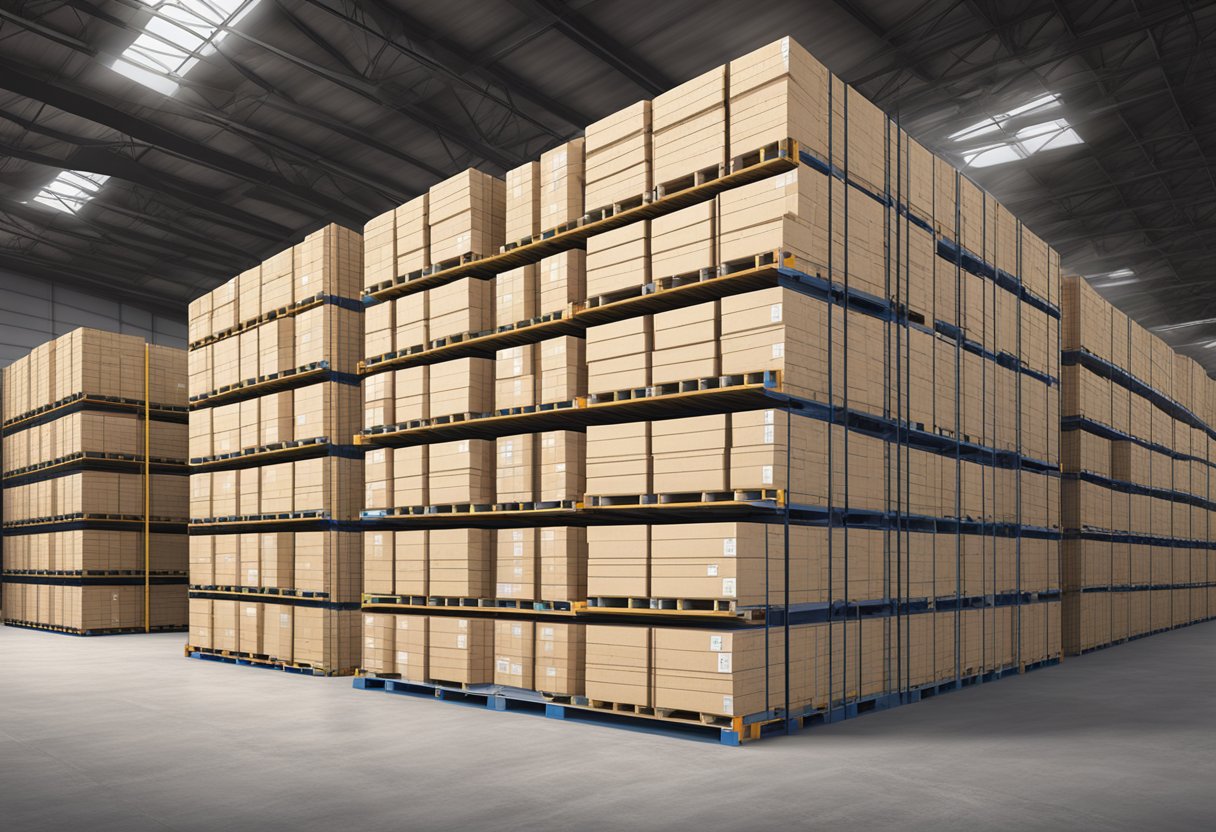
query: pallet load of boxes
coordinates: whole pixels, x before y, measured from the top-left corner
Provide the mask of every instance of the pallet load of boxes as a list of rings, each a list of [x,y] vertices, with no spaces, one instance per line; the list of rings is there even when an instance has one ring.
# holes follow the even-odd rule
[[[480,697],[499,708],[532,703],[560,716],[644,720],[706,728],[728,741],[917,699],[944,689],[1056,662],[1061,654],[1059,487],[1059,268],[1057,255],[981,189],[914,141],[787,37],[586,127],[585,134],[498,178],[471,169],[370,222],[365,230],[366,307],[361,445],[365,450],[362,686]]]
[[[1206,619],[1216,614],[1216,548],[1212,543],[1214,495],[1211,489],[1216,419],[1216,385],[1193,358],[1175,354],[1168,345],[1101,298],[1083,278],[1067,277],[1064,281],[1063,308],[1062,430],[1063,616],[1065,653],[1075,654]]]
[[[4,537],[3,612],[5,624],[80,635],[180,630],[186,626],[187,514],[186,356],[183,350],[149,344],[139,337],[80,328],[40,345],[5,369],[3,387],[3,529]]]
[[[362,536],[356,524],[362,499],[363,453],[352,445],[362,411],[356,366],[362,349],[362,240],[356,232],[330,225],[193,302],[190,309],[189,381],[190,535],[190,631],[186,652],[193,657],[257,664],[318,675],[350,674],[359,664],[359,605],[362,577]]]

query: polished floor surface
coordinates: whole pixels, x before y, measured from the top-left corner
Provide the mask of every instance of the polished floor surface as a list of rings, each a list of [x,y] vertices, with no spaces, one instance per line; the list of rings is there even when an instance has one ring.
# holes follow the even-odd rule
[[[315,679],[182,658],[182,634],[84,639],[0,627],[0,829],[27,830],[351,830],[624,830],[643,829],[752,830],[828,828],[947,829],[1210,829],[1216,807],[1216,623],[1205,623],[1068,661],[1062,665],[741,749],[414,698],[351,690],[350,679]]]

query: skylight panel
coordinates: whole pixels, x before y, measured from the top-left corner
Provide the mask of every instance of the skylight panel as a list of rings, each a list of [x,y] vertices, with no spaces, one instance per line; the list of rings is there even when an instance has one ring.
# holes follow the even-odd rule
[[[115,71],[165,95],[177,93],[180,80],[204,57],[212,53],[231,27],[240,21],[257,4],[258,0],[141,0],[154,11],[144,30],[111,66]]]
[[[61,172],[49,183],[41,189],[32,201],[68,213],[75,214],[80,208],[97,194],[103,184],[108,180],[109,176],[88,172],[66,170]]]
[[[984,167],[1025,159],[1036,153],[1084,142],[1064,117],[1051,118],[1014,130],[1007,124],[1014,119],[1024,122],[1026,116],[1048,109],[1054,110],[1060,102],[1058,94],[1050,93],[1034,99],[1007,112],[984,119],[948,136],[951,140],[961,142],[987,136],[1000,140],[992,144],[966,150],[962,154],[965,164],[970,167]]]

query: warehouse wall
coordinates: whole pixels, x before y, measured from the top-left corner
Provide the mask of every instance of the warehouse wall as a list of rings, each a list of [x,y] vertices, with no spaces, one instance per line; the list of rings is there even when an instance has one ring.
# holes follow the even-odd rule
[[[29,278],[0,270],[0,367],[6,366],[38,345],[81,326],[90,327],[145,337],[153,343],[182,348],[186,346],[186,310],[183,306],[181,318],[170,318],[123,303],[81,291],[43,279]]]

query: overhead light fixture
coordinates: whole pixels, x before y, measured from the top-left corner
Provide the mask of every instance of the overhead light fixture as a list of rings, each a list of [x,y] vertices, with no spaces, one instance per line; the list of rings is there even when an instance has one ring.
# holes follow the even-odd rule
[[[1211,341],[1203,345],[1203,348],[1207,349],[1211,349],[1216,348],[1216,341]]]
[[[1216,318],[1204,318],[1180,323],[1176,324],[1164,325],[1151,328],[1151,332],[1167,332],[1197,326],[1216,324]]]
[[[1096,278],[1102,278],[1115,279],[1133,276],[1135,272],[1129,268],[1122,268],[1114,271],[1094,276]]]
[[[140,0],[154,13],[143,31],[112,65],[113,70],[165,95],[173,95],[179,88],[179,80],[202,58],[212,53],[227,31],[252,10],[259,0]]]
[[[1114,281],[1100,284],[1097,288],[1104,289],[1133,284],[1138,282],[1138,278],[1134,278]]]
[[[1054,110],[1060,103],[1058,94],[1051,93],[1032,100],[1007,112],[984,119],[948,136],[951,141],[962,142],[990,135],[1002,137],[1000,141],[968,150],[961,154],[966,166],[980,168],[1025,159],[1039,152],[1084,142],[1064,117],[1048,119],[1011,131],[1007,126],[1010,121],[1044,110]]]
[[[89,172],[66,170],[61,172],[35,195],[31,201],[68,213],[75,214],[86,203],[96,195],[109,176]]]

